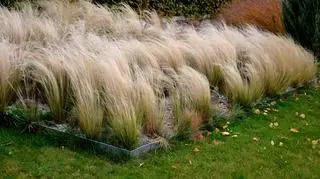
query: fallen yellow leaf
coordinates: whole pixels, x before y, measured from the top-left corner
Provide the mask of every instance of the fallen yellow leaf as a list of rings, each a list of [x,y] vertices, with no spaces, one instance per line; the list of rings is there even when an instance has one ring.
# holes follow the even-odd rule
[[[229,136],[230,134],[231,133],[225,131],[220,133],[224,136]]]
[[[319,144],[318,143],[318,140],[312,140],[312,144],[315,145]]]
[[[259,109],[255,109],[254,112],[256,114],[260,114],[260,110]]]
[[[217,128],[214,129],[215,132],[219,132],[220,130]]]
[[[270,128],[274,128],[274,124],[272,123],[270,123],[269,126]]]
[[[297,112],[294,114],[297,116],[300,114]]]
[[[279,142],[279,146],[283,146],[283,143],[281,142]]]
[[[274,145],[274,141],[272,140],[270,141],[271,145]]]
[[[305,114],[300,114],[299,117],[303,119],[305,118]]]
[[[237,136],[239,135],[233,135],[230,137],[235,138],[239,137]]]
[[[270,144],[271,142],[271,145],[274,145],[275,144],[273,140],[271,140]]]
[[[259,141],[260,140],[256,137],[253,137],[254,142],[255,141]]]
[[[290,131],[294,133],[298,133],[299,131],[295,128],[291,128]]]
[[[195,148],[194,148],[193,152],[200,152],[200,151],[197,147]]]
[[[192,165],[192,161],[190,160],[189,159],[189,164]]]
[[[278,127],[279,124],[276,122],[274,123],[273,123],[275,127]]]

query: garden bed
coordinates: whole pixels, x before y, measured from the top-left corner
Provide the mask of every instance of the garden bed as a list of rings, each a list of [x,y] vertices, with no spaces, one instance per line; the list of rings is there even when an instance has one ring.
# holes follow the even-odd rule
[[[77,140],[81,143],[85,143],[92,147],[94,151],[105,154],[117,156],[122,157],[138,157],[152,150],[156,149],[160,147],[162,142],[161,138],[159,138],[149,139],[142,142],[137,148],[130,150],[109,144],[99,141],[86,138],[84,135],[76,134],[70,132],[66,127],[66,125],[50,125],[46,124],[48,125],[40,125],[40,126],[46,133],[47,134],[51,136],[60,135],[64,136],[67,135],[73,139]]]
[[[137,14],[127,5],[115,11],[83,1],[72,3],[57,1],[39,1],[39,9],[27,4],[19,11],[0,8],[0,23],[3,27],[0,31],[0,77],[0,113],[5,113],[8,109],[13,119],[11,123],[20,123],[30,131],[35,124],[43,124],[49,121],[53,124],[41,126],[52,132],[67,134],[88,143],[98,150],[120,155],[137,156],[154,148],[159,144],[157,138],[169,140],[174,136],[180,139],[188,139],[201,138],[203,130],[215,129],[217,121],[230,122],[229,118],[216,115],[230,115],[236,106],[251,106],[265,96],[275,96],[292,86],[303,85],[310,81],[316,72],[315,56],[289,38],[262,31],[253,27],[235,28],[226,26],[222,23],[216,24],[202,22],[197,25],[189,25],[174,19],[165,23],[156,13],[150,12]],[[20,107],[15,105],[17,100],[21,101]]]

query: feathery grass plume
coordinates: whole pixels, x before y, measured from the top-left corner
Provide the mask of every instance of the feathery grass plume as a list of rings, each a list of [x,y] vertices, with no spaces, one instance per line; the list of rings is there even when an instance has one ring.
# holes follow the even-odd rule
[[[182,49],[183,52],[186,53],[186,63],[198,71],[202,73],[207,77],[209,81],[211,86],[217,86],[221,87],[223,82],[223,78],[222,71],[223,66],[235,60],[236,56],[236,52],[235,49],[229,42],[222,38],[216,28],[212,26],[208,26],[206,27],[202,27],[202,31],[198,32],[191,30],[187,31],[187,33],[183,34],[182,38],[186,45]]]
[[[138,143],[140,132],[140,127],[138,121],[133,99],[133,92],[135,89],[133,88],[131,76],[126,76],[119,68],[115,60],[109,59],[106,61],[100,61],[99,64],[99,77],[98,77],[104,111],[105,111],[106,117],[107,126],[109,127],[109,131],[112,136],[112,142],[120,146],[130,149],[134,148]]]
[[[10,42],[13,43],[20,44],[24,42],[31,41],[39,42],[50,41],[56,40],[60,38],[56,23],[49,19],[44,17],[40,17],[39,12],[33,9],[31,3],[24,3],[20,5],[21,11],[11,10],[10,12],[7,8],[0,7],[0,24],[2,28],[0,30],[0,36],[2,36]]]
[[[199,115],[201,117],[201,121],[205,121],[212,117],[212,107],[210,101],[210,90],[209,83],[206,77],[193,69],[187,66],[183,66],[174,77],[176,85],[176,90],[172,96],[173,106],[173,114],[175,119],[175,123],[177,127],[177,131],[178,135],[184,134],[185,130],[190,129],[191,125],[194,121],[192,120],[198,119]],[[198,116],[195,118],[191,117],[193,116]]]
[[[70,79],[66,67],[67,63],[65,57],[61,54],[54,54],[54,51],[47,49],[42,49],[41,51],[32,53],[27,62],[25,72],[32,80],[37,82],[40,86],[39,92],[40,91],[44,90],[42,95],[47,103],[53,116],[53,119],[58,122],[66,121],[70,109],[71,101],[71,88]]]
[[[225,86],[224,90],[228,97],[234,102],[238,103],[242,105],[247,106],[251,104],[261,97],[263,94],[264,87],[263,85],[263,81],[260,81],[261,79],[259,72],[250,64],[244,64],[244,68],[246,69],[246,74],[245,72],[246,77],[244,79],[241,75],[241,73],[237,67],[231,66],[227,66],[224,68],[224,72]]]
[[[10,42],[14,43],[19,44],[25,39],[25,32],[23,28],[23,25],[24,21],[21,13],[20,13],[16,11],[9,11],[9,9],[2,7],[0,7],[0,26],[1,26],[0,30],[0,34],[1,38],[5,38],[6,39]]]
[[[167,38],[164,40],[154,39],[150,39],[146,44],[147,49],[146,50],[150,52],[156,58],[157,58],[158,63],[162,69],[163,68],[169,67],[177,71],[184,63],[184,57],[182,53],[179,49],[179,48],[182,44],[178,41],[171,38]]]
[[[265,75],[265,86],[266,94],[270,95],[274,95],[284,91],[292,84],[298,84],[302,83],[311,79],[314,74],[316,69],[315,67],[314,58],[304,49],[297,45],[291,40],[287,38],[267,33],[261,32],[254,28],[247,28],[246,31],[249,41],[254,44],[258,44],[261,48],[263,53],[265,54],[263,58],[260,59],[264,67]],[[299,74],[302,73],[303,75]]]
[[[68,63],[68,73],[70,77],[73,92],[74,96],[74,105],[81,130],[84,132],[87,137],[91,138],[95,138],[99,137],[103,128],[104,110],[102,104],[102,100],[99,93],[98,88],[98,82],[95,75],[97,68],[98,64],[94,61],[86,60],[90,56],[80,55],[75,55],[73,61]]]
[[[41,16],[48,17],[46,18],[51,18],[60,28],[64,28],[70,24],[74,23],[80,19],[82,19],[85,14],[83,12],[83,4],[81,7],[81,3],[77,2],[71,2],[68,0],[41,0],[37,2],[37,6],[38,6],[41,12]]]
[[[273,41],[277,43],[280,47],[281,51],[278,51],[278,56],[281,56],[280,55],[285,58],[285,61],[286,73],[290,75],[290,86],[296,87],[305,84],[306,82],[310,82],[311,80],[314,76],[317,70],[316,62],[315,59],[314,55],[310,52],[306,50],[299,45],[295,43],[292,39],[270,35],[270,33],[268,39]],[[276,54],[277,53],[272,53],[271,56]]]
[[[154,76],[152,71],[147,72],[143,72],[137,68],[135,71],[135,80],[133,81],[134,93],[134,100],[135,104],[134,105],[136,109],[137,120],[142,124],[143,129],[145,133],[153,136],[156,135],[161,135],[162,129],[163,118],[164,116],[163,112],[164,108],[161,104],[161,96],[157,96],[156,94],[160,94],[159,91],[161,91],[159,83],[153,81],[152,77],[149,76]]]
[[[18,49],[16,45],[10,44],[6,41],[2,39],[0,41],[0,112],[4,112],[5,108],[11,103],[15,94],[15,90],[21,79],[21,70],[19,66],[23,63],[23,55]]]
[[[226,65],[224,69],[225,85],[223,91],[235,102],[239,103],[243,105],[248,105],[257,100],[263,95],[264,91],[264,70],[263,65],[260,61],[260,58],[264,58],[261,47],[257,45],[250,42],[245,35],[240,29],[229,28],[223,24],[220,28],[221,37],[222,36],[234,46],[236,50],[236,57],[235,61],[232,61]]]
[[[131,68],[133,68],[136,64],[142,70],[148,69],[151,68],[156,69],[160,69],[160,64],[159,66],[158,60],[154,54],[152,54],[149,50],[145,50],[148,48],[148,45],[136,39],[132,39],[128,40],[119,40],[118,43],[120,49],[124,54],[126,57]]]
[[[115,15],[114,14],[115,12],[106,6],[92,4],[92,3],[86,1],[80,0],[78,3],[81,8],[81,12],[82,14],[81,19],[83,20],[88,31],[94,33],[98,35],[109,35],[107,34],[113,35],[118,32],[118,28],[117,30],[115,24],[117,24]]]

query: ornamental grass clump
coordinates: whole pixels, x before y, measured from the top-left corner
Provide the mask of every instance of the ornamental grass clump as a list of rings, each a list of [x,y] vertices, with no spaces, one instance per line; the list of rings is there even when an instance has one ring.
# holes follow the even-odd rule
[[[143,139],[170,136],[174,135],[188,137],[198,133],[202,126],[211,120],[214,112],[212,91],[215,90],[227,97],[235,105],[249,106],[265,96],[275,96],[285,91],[290,87],[297,87],[309,82],[316,72],[315,56],[287,37],[259,30],[249,25],[238,27],[229,27],[223,23],[209,24],[201,24],[196,28],[160,18],[155,12],[145,12],[138,14],[126,5],[114,9],[80,0],[75,2],[54,0],[56,1],[40,1],[35,4],[23,3],[17,10],[0,7],[0,112],[5,112],[7,107],[16,102],[16,94],[23,100],[35,96],[35,101],[47,105],[55,123],[66,124],[82,132],[86,137],[130,149],[143,144]]]
[[[0,113],[4,112],[5,110],[13,101],[21,79],[22,79],[21,72],[21,66],[23,63],[23,55],[19,50],[17,46],[13,44],[11,44],[4,40],[0,40]]]

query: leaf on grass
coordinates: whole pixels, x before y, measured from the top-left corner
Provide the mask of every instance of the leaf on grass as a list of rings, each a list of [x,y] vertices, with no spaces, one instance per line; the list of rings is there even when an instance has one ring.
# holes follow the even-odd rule
[[[229,128],[228,127],[227,123],[226,125],[223,126],[223,129]]]
[[[319,141],[317,140],[312,140],[312,144],[315,145],[317,145]]]
[[[295,128],[291,128],[290,131],[294,133],[298,133],[299,131]]]
[[[252,139],[257,142],[258,141],[260,140],[256,137],[253,137]]]
[[[200,152],[199,148],[195,147],[197,148],[194,148],[193,152]]]
[[[263,115],[267,116],[268,115],[265,111],[263,114]]]
[[[272,122],[274,123],[270,123],[269,126],[271,128],[279,127],[277,126],[280,125],[276,122]]]
[[[273,147],[274,145],[275,144],[273,140],[270,141],[272,142],[270,142]]]
[[[233,135],[230,137],[235,138],[239,137],[237,136],[239,135]]]
[[[299,116],[299,113],[297,112],[294,114],[297,116]]]
[[[139,167],[141,167],[145,164],[143,163],[141,163],[140,162]]]
[[[303,119],[305,119],[305,114],[300,114],[299,117]]]
[[[270,123],[269,126],[270,128],[274,128],[274,124],[272,123]]]
[[[215,139],[213,142],[214,145],[218,145],[219,143],[219,141]]]
[[[216,129],[215,127],[214,132],[219,132],[220,131],[217,127]]]
[[[260,110],[258,109],[254,109],[254,113],[256,114],[260,114]]]
[[[279,146],[283,146],[283,143],[281,142],[279,142]]]
[[[229,136],[230,134],[231,133],[225,131],[220,133],[224,136]]]
[[[189,158],[189,164],[192,165],[192,162]]]

